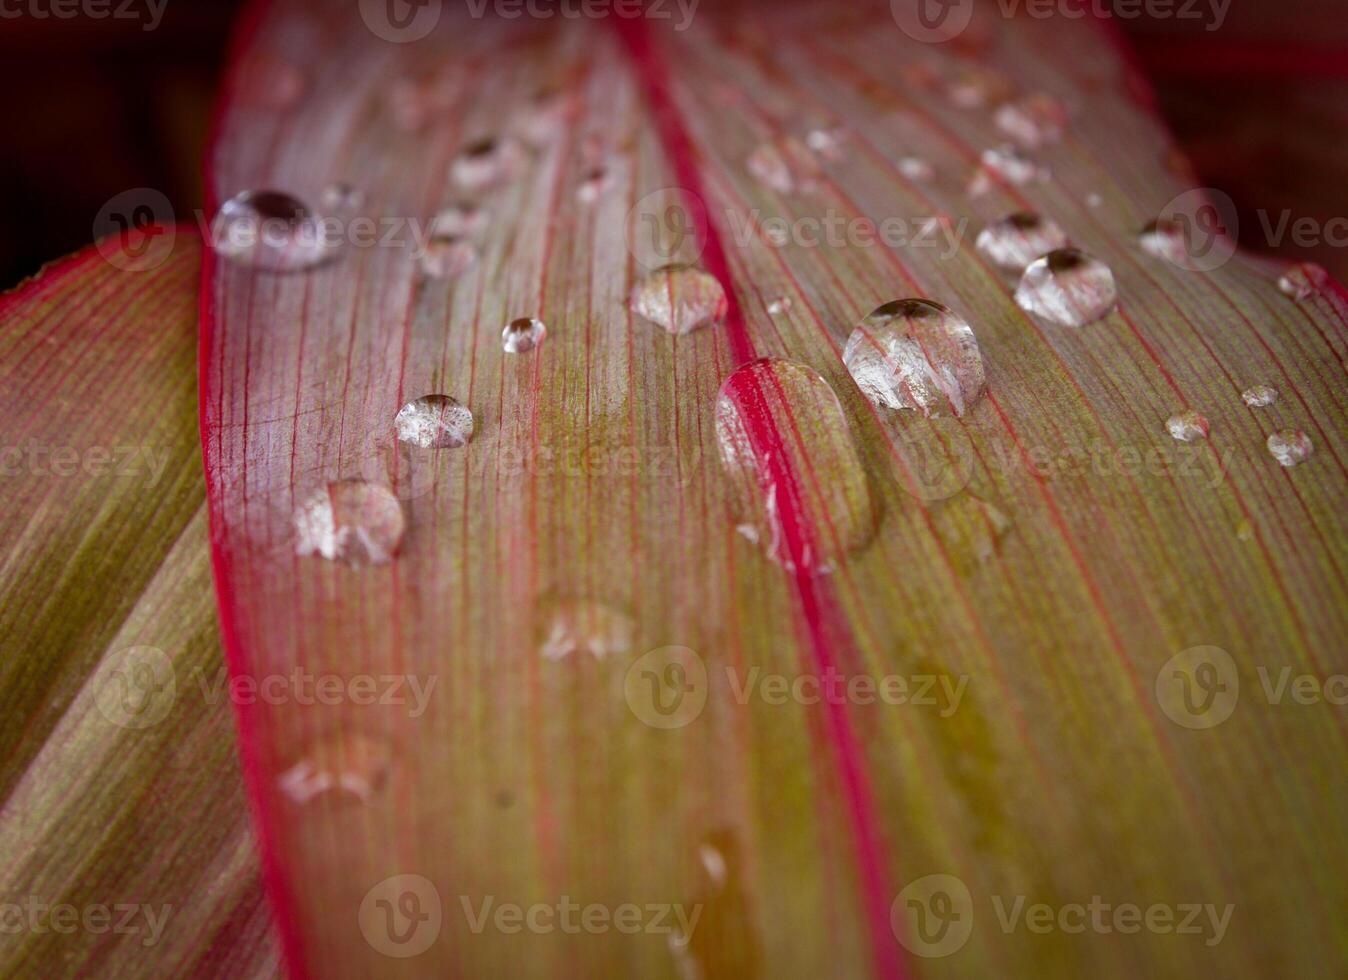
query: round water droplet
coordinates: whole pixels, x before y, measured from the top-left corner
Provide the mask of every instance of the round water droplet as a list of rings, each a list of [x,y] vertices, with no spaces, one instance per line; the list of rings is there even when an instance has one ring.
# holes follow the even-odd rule
[[[543,321],[535,318],[517,318],[510,323],[503,329],[503,348],[506,353],[524,353],[532,350],[542,343],[548,331]]]
[[[634,286],[629,299],[630,308],[640,316],[663,327],[672,334],[686,334],[698,328],[719,323],[728,311],[728,301],[724,289],[716,278],[692,266],[675,264],[662,267],[645,276]]]
[[[928,416],[952,413],[959,417],[985,391],[984,369],[977,341],[970,325],[946,307],[924,299],[906,299],[885,304],[869,314],[849,336],[842,359],[861,391],[875,404],[894,409],[911,409]]]
[[[1183,226],[1173,219],[1162,218],[1148,224],[1139,234],[1139,245],[1146,252],[1170,262],[1182,268],[1189,268],[1192,264],[1187,241]]]
[[[331,483],[305,499],[295,512],[294,521],[297,534],[296,553],[301,556],[316,554],[330,560],[341,560],[353,565],[386,563],[391,560],[402,538],[405,527],[405,518],[399,501],[387,486],[362,480],[343,480]]]
[[[274,272],[287,272],[311,268],[336,256],[336,245],[328,240],[323,223],[301,201],[284,192],[265,190],[241,192],[224,204],[212,223],[212,245],[217,253],[236,263]]]
[[[612,175],[607,169],[601,166],[596,166],[587,171],[577,188],[577,197],[582,203],[591,204],[596,202],[607,193],[614,183]]]
[[[991,262],[1001,268],[1020,273],[1033,261],[1049,252],[1066,247],[1068,242],[1065,232],[1053,221],[1028,212],[1018,212],[987,226],[977,237],[976,246]]]
[[[1032,149],[1060,140],[1068,121],[1068,113],[1065,106],[1055,97],[1042,93],[1037,93],[1003,105],[994,113],[994,122],[999,129],[1022,146]]]
[[[348,183],[339,182],[328,186],[323,192],[322,205],[327,214],[348,214],[358,210],[364,205],[365,197],[362,191]]]
[[[968,190],[971,195],[977,196],[988,192],[998,184],[1013,186],[1024,186],[1034,182],[1043,182],[1049,179],[1050,171],[1014,146],[1008,144],[986,150],[981,154],[979,166],[971,179]]]
[[[1278,389],[1266,384],[1257,384],[1242,392],[1242,399],[1247,406],[1259,408],[1266,407],[1275,403],[1278,397]]]
[[[432,218],[428,232],[432,238],[455,239],[471,238],[485,231],[489,221],[489,215],[484,209],[465,203],[456,203],[442,208]]]
[[[1282,466],[1291,467],[1302,463],[1312,455],[1315,446],[1305,432],[1298,430],[1282,430],[1269,436],[1267,440],[1267,448]]]
[[[1015,295],[1017,303],[1029,313],[1060,325],[1077,327],[1091,323],[1109,314],[1116,307],[1117,295],[1114,278],[1110,269],[1100,261],[1075,248],[1058,249],[1036,260],[1025,270]]]
[[[1279,289],[1285,294],[1299,301],[1307,299],[1323,291],[1331,280],[1327,270],[1318,264],[1307,262],[1289,268],[1278,280]]]
[[[471,441],[474,430],[474,419],[470,410],[454,398],[441,394],[430,394],[404,405],[395,418],[394,425],[399,441],[422,448],[457,448]]]
[[[515,178],[522,168],[525,161],[524,150],[511,138],[484,138],[467,145],[454,160],[451,169],[451,174],[457,186],[466,191],[482,191],[498,186]]]
[[[539,651],[545,659],[556,661],[578,654],[586,654],[597,660],[625,654],[632,650],[636,633],[636,624],[630,616],[610,603],[582,598],[554,598],[542,603],[540,618]]]
[[[432,279],[451,279],[460,276],[476,264],[478,257],[477,249],[468,241],[448,236],[431,238],[417,259],[423,274]]]
[[[925,182],[931,180],[935,174],[933,166],[925,160],[914,156],[902,156],[896,162],[897,169],[907,179],[918,182]]]
[[[1175,439],[1186,443],[1198,439],[1207,439],[1209,431],[1209,422],[1205,417],[1196,411],[1188,410],[1171,416],[1166,423],[1170,435]]]
[[[381,738],[348,732],[319,741],[297,762],[280,774],[277,784],[282,793],[297,804],[305,804],[322,796],[331,795],[368,804],[386,783],[392,763],[393,754],[388,742]]]

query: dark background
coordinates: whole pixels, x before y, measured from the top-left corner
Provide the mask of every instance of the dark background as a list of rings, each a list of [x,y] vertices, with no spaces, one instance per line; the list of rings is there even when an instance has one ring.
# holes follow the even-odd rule
[[[0,169],[0,289],[11,287],[49,261],[90,242],[95,214],[111,196],[134,187],[154,187],[168,194],[180,220],[190,220],[201,205],[201,157],[237,0],[168,0],[159,28],[147,32],[139,21],[17,18],[0,21],[0,100],[6,131]],[[1238,203],[1243,246],[1258,251],[1274,251],[1259,232],[1258,207],[1326,220],[1348,214],[1348,4],[1332,0],[1234,0],[1222,29],[1216,32],[1179,24],[1118,19],[1160,95],[1161,108],[1204,184],[1227,191]],[[1299,249],[1287,242],[1280,251],[1287,258],[1314,258],[1348,280],[1344,248]]]

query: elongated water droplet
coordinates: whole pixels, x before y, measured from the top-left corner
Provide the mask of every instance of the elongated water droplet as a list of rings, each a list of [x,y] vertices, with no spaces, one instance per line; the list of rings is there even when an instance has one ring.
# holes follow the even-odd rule
[[[429,233],[432,238],[455,239],[472,238],[485,230],[489,221],[489,214],[483,209],[467,203],[455,203],[442,208],[431,219]]]
[[[1302,463],[1312,455],[1315,446],[1305,432],[1298,430],[1283,430],[1271,434],[1267,440],[1267,449],[1283,467],[1291,467]]]
[[[432,279],[451,279],[460,276],[476,264],[478,257],[477,249],[468,241],[452,237],[444,236],[432,238],[425,246],[418,259],[423,274]]]
[[[451,172],[454,181],[458,187],[468,192],[482,191],[495,187],[514,179],[522,168],[525,161],[525,154],[517,142],[509,138],[484,138],[471,143],[463,149],[453,162]]]
[[[1276,402],[1278,395],[1277,389],[1267,384],[1257,384],[1242,392],[1242,399],[1248,407],[1266,407]]]
[[[1100,261],[1076,249],[1068,248],[1054,251],[1032,263],[1024,273],[1015,295],[1017,303],[1029,313],[1060,325],[1077,327],[1091,323],[1107,315],[1116,307],[1117,295],[1114,278],[1110,269]]]
[[[607,193],[614,183],[612,175],[605,167],[597,166],[587,171],[577,189],[577,197],[582,203],[591,204],[596,202]]]
[[[728,300],[722,284],[710,274],[688,265],[673,264],[659,268],[644,277],[633,287],[629,300],[630,308],[640,316],[657,324],[673,334],[686,334],[698,328],[719,323],[728,311]]]
[[[1046,182],[1050,176],[1050,171],[1016,147],[1009,144],[986,150],[981,154],[979,166],[970,181],[968,192],[975,197],[988,192],[998,184],[1013,186],[1024,186],[1034,182]]]
[[[977,237],[976,246],[991,262],[1001,268],[1020,273],[1033,261],[1049,252],[1066,247],[1068,242],[1065,232],[1053,221],[1028,212],[1018,212],[987,226]]]
[[[545,659],[556,661],[575,655],[587,655],[598,661],[610,656],[620,656],[632,650],[636,634],[636,625],[632,617],[612,604],[588,598],[554,597],[541,604],[539,642],[539,651]]]
[[[1325,268],[1318,264],[1307,262],[1289,268],[1278,280],[1279,290],[1298,301],[1307,299],[1323,291],[1329,283],[1331,278]]]
[[[803,365],[779,359],[760,359],[740,367],[723,384],[716,403],[716,430],[721,461],[732,484],[732,500],[738,525],[750,527],[771,558],[791,570],[830,571],[841,558],[866,546],[874,533],[876,518],[865,470],[852,440],[843,409],[835,393],[821,376]]]
[[[474,430],[474,419],[470,410],[451,396],[431,393],[407,404],[397,413],[394,424],[398,439],[402,442],[422,448],[453,448],[462,446],[471,440]]]
[[[1068,121],[1068,113],[1065,106],[1055,97],[1042,93],[1037,93],[1003,105],[994,113],[994,123],[1004,133],[1022,146],[1032,149],[1060,140]]]
[[[283,192],[267,190],[241,192],[223,205],[212,223],[212,245],[217,253],[236,263],[274,272],[289,272],[311,268],[336,256],[336,245],[327,240],[323,223],[298,199]]]
[[[294,521],[297,534],[296,553],[301,556],[316,554],[330,560],[341,560],[353,565],[388,563],[394,555],[405,531],[405,519],[399,500],[387,486],[362,480],[344,480],[331,483],[305,499],[295,512]]]
[[[884,304],[867,316],[848,338],[842,359],[862,392],[875,404],[894,409],[912,409],[928,416],[952,413],[958,417],[985,391],[985,373],[977,341],[970,325],[946,307],[924,299],[906,299]]]
[[[278,780],[279,789],[296,804],[305,804],[319,797],[333,794],[365,804],[369,803],[386,783],[393,758],[392,750],[384,739],[356,733],[346,733],[317,742],[302,758],[279,775]]]
[[[506,353],[522,353],[530,351],[542,343],[548,331],[543,321],[535,318],[519,318],[510,322],[503,330],[503,348]]]
[[[1209,431],[1209,422],[1204,416],[1194,410],[1188,410],[1171,416],[1166,423],[1169,434],[1175,439],[1186,443],[1198,439],[1207,439]]]

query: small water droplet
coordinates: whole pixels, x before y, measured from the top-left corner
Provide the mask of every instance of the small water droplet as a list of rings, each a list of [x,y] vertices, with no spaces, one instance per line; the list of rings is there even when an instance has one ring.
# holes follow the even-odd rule
[[[960,108],[971,109],[981,108],[993,102],[1002,100],[1010,94],[1011,85],[1004,75],[979,65],[969,65],[959,70],[947,84],[945,91],[951,102]]]
[[[1248,520],[1243,520],[1238,523],[1236,530],[1237,539],[1243,542],[1247,542],[1254,539],[1254,528]]]
[[[1266,407],[1276,402],[1278,395],[1277,389],[1267,384],[1257,384],[1242,392],[1242,399],[1247,406],[1259,408]]]
[[[304,804],[327,794],[336,794],[368,805],[386,782],[392,762],[392,752],[386,740],[357,733],[346,733],[339,736],[332,736],[316,744],[297,762],[280,774],[278,781],[279,788],[293,803]]]
[[[1267,440],[1267,448],[1282,466],[1291,467],[1302,463],[1312,455],[1315,446],[1305,432],[1298,430],[1283,430],[1271,434]]]
[[[602,166],[597,166],[590,169],[585,175],[577,188],[577,197],[582,203],[591,204],[596,202],[613,186],[614,180],[610,172]]]
[[[519,318],[510,322],[503,330],[503,348],[506,353],[524,353],[532,350],[542,343],[548,333],[544,322],[535,318]]]
[[[363,192],[349,183],[340,182],[329,185],[324,191],[322,197],[322,206],[327,214],[347,214],[357,211],[364,205],[365,197]]]
[[[552,598],[542,604],[541,627],[539,644],[540,654],[547,660],[557,661],[578,654],[587,654],[598,661],[611,655],[619,656],[633,649],[637,626],[630,616],[613,605],[599,600],[580,598]]]
[[[840,127],[813,129],[807,133],[805,141],[807,147],[825,159],[833,161],[841,160],[845,154],[845,148],[848,138],[846,130]]]
[[[1302,301],[1323,291],[1331,279],[1326,269],[1319,264],[1307,262],[1289,268],[1278,280],[1279,290],[1298,301]]]
[[[980,163],[969,184],[968,191],[971,195],[977,196],[989,192],[996,185],[1024,186],[1034,182],[1046,182],[1050,176],[1050,171],[1016,147],[1009,144],[986,150],[981,154]]]
[[[289,272],[311,268],[334,257],[337,248],[326,237],[323,223],[298,199],[283,192],[267,190],[243,191],[225,203],[212,222],[212,245],[217,253],[236,263],[274,272]]]
[[[896,162],[897,169],[907,179],[918,182],[925,182],[931,180],[935,174],[934,167],[926,160],[913,156],[902,156]]]
[[[362,480],[341,480],[329,484],[304,500],[294,513],[294,522],[297,534],[296,552],[298,556],[319,555],[328,560],[340,560],[352,565],[388,563],[392,558],[405,531],[405,518],[399,501],[387,486]]]
[[[422,448],[455,448],[470,442],[474,432],[474,419],[470,410],[454,398],[441,394],[431,394],[419,398],[403,406],[395,418],[394,425],[399,441]]]
[[[1017,303],[1029,313],[1060,325],[1078,327],[1091,323],[1109,314],[1116,307],[1117,295],[1113,273],[1104,263],[1076,249],[1067,248],[1054,251],[1030,264],[1023,275],[1015,295]]]
[[[463,190],[471,192],[483,191],[513,180],[522,168],[525,161],[525,154],[517,142],[509,138],[484,138],[471,143],[464,148],[452,163],[451,174],[456,185]]]
[[[1087,195],[1085,200],[1088,207],[1093,209],[1101,207],[1104,203],[1104,197],[1096,192],[1092,192]]]
[[[994,113],[994,123],[1003,132],[1019,144],[1029,149],[1035,149],[1046,144],[1056,142],[1061,138],[1068,121],[1067,109],[1060,100],[1044,93],[1036,93],[1003,105]]]
[[[458,277],[476,264],[478,257],[477,249],[468,241],[448,236],[432,237],[417,259],[423,274],[432,279],[449,279]]]
[[[817,184],[818,166],[810,150],[795,137],[784,137],[763,144],[756,148],[746,160],[746,168],[750,175],[778,193],[789,194],[798,191],[811,191]]]
[[[716,278],[707,273],[689,265],[674,264],[661,267],[642,278],[633,288],[629,300],[630,308],[640,316],[657,324],[674,334],[685,334],[701,327],[719,323],[728,310],[728,301],[724,288]]]
[[[1148,224],[1139,234],[1139,246],[1148,253],[1163,259],[1181,268],[1190,268],[1192,263],[1184,228],[1179,222],[1172,219],[1161,218]]]
[[[1018,212],[987,226],[976,239],[976,248],[998,267],[1020,273],[1034,260],[1054,250],[1067,247],[1068,240],[1064,231],[1053,221],[1028,212]]]
[[[767,310],[770,315],[779,315],[788,311],[792,308],[793,303],[790,297],[783,296],[772,300],[768,305]]]
[[[472,238],[485,230],[489,221],[489,214],[483,209],[467,203],[456,203],[442,208],[432,218],[428,232],[432,238],[455,239]]]
[[[1188,410],[1171,416],[1167,422],[1167,428],[1170,435],[1178,441],[1189,442],[1199,439],[1207,439],[1209,432],[1209,422],[1204,416],[1194,410]]]
[[[864,466],[854,446],[843,409],[835,393],[821,376],[803,365],[779,359],[760,359],[738,368],[723,384],[716,403],[716,431],[721,462],[732,483],[732,502],[736,526],[750,526],[769,556],[788,569],[824,573],[832,570],[837,561],[867,545],[874,533],[877,514],[871,497]]]
[[[958,417],[985,391],[985,373],[977,341],[970,325],[946,307],[924,299],[906,299],[884,304],[867,316],[848,338],[842,360],[863,393],[875,404],[894,409],[911,409],[928,416],[952,413]]]

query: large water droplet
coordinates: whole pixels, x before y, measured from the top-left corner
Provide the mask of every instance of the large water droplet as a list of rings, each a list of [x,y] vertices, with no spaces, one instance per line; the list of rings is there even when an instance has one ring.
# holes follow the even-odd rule
[[[1312,455],[1315,446],[1305,432],[1298,430],[1283,430],[1271,434],[1267,440],[1267,448],[1282,466],[1291,467],[1302,463]]]
[[[1009,144],[986,150],[981,154],[979,166],[970,181],[967,191],[975,197],[988,192],[998,184],[1013,186],[1024,186],[1034,182],[1046,182],[1050,176],[1050,171],[1016,147]]]
[[[1279,289],[1285,294],[1302,301],[1323,291],[1331,280],[1327,270],[1319,264],[1309,262],[1296,265],[1288,269],[1278,280]]]
[[[661,267],[645,276],[633,287],[629,300],[630,308],[640,316],[657,324],[674,334],[685,334],[697,328],[718,323],[724,318],[728,308],[728,300],[722,284],[713,276],[692,266],[674,264]]]
[[[1266,407],[1275,403],[1278,397],[1278,389],[1266,384],[1257,384],[1242,392],[1242,399],[1247,406],[1259,408]]]
[[[850,434],[840,400],[822,377],[803,365],[779,359],[759,359],[737,369],[722,386],[716,403],[716,428],[721,461],[732,484],[732,500],[738,525],[752,529],[752,537],[762,543],[770,557],[789,569],[827,572],[846,555],[862,548],[873,536],[876,518],[865,471]]]
[[[1056,98],[1043,93],[1037,93],[1003,105],[994,113],[994,122],[1001,131],[1026,148],[1033,149],[1060,139],[1067,124],[1068,114],[1065,106]]]
[[[294,513],[294,522],[297,534],[296,553],[301,556],[316,554],[330,560],[341,560],[353,565],[387,563],[392,559],[405,531],[405,518],[399,501],[387,486],[360,480],[344,480],[331,483],[304,500]]]
[[[217,253],[236,263],[270,271],[287,272],[311,268],[335,256],[337,247],[327,239],[323,223],[298,199],[283,192],[267,190],[244,191],[224,203],[212,224],[212,246]]]
[[[1066,247],[1068,242],[1065,232],[1053,221],[1031,213],[1019,211],[986,227],[978,236],[975,247],[998,267],[1020,273],[1033,261],[1049,252]]]
[[[345,733],[318,742],[297,762],[280,774],[278,784],[281,791],[295,803],[305,804],[321,796],[332,793],[367,805],[385,784],[392,761],[392,752],[386,740],[357,733]]]
[[[586,654],[598,660],[627,653],[633,648],[636,634],[636,624],[628,614],[607,602],[582,598],[554,598],[542,603],[541,610],[539,644],[540,653],[546,659],[556,661],[578,654]]]
[[[510,322],[503,330],[503,348],[506,353],[522,353],[530,351],[542,343],[548,331],[543,321],[535,318],[519,318]]]
[[[1054,251],[1032,263],[1024,273],[1015,295],[1017,303],[1029,313],[1060,325],[1077,327],[1091,323],[1107,315],[1115,308],[1118,296],[1112,271],[1100,261],[1076,249],[1067,248]]]
[[[977,341],[970,325],[946,307],[924,299],[906,299],[885,304],[869,314],[851,334],[844,349],[843,361],[862,392],[874,403],[888,408],[917,410],[926,416],[950,413],[961,415],[985,390],[985,374]]]
[[[1198,439],[1207,439],[1209,431],[1209,422],[1204,416],[1194,410],[1188,410],[1171,416],[1167,422],[1167,428],[1170,435],[1178,441],[1189,442]]]
[[[471,440],[474,430],[474,419],[470,410],[454,398],[441,394],[430,394],[417,399],[403,406],[396,416],[394,423],[398,439],[402,442],[422,448],[453,448],[462,446]]]
[[[456,185],[467,192],[483,191],[498,186],[515,178],[522,168],[526,160],[525,153],[515,140],[508,138],[484,138],[467,145],[454,160],[451,169],[451,174]]]

